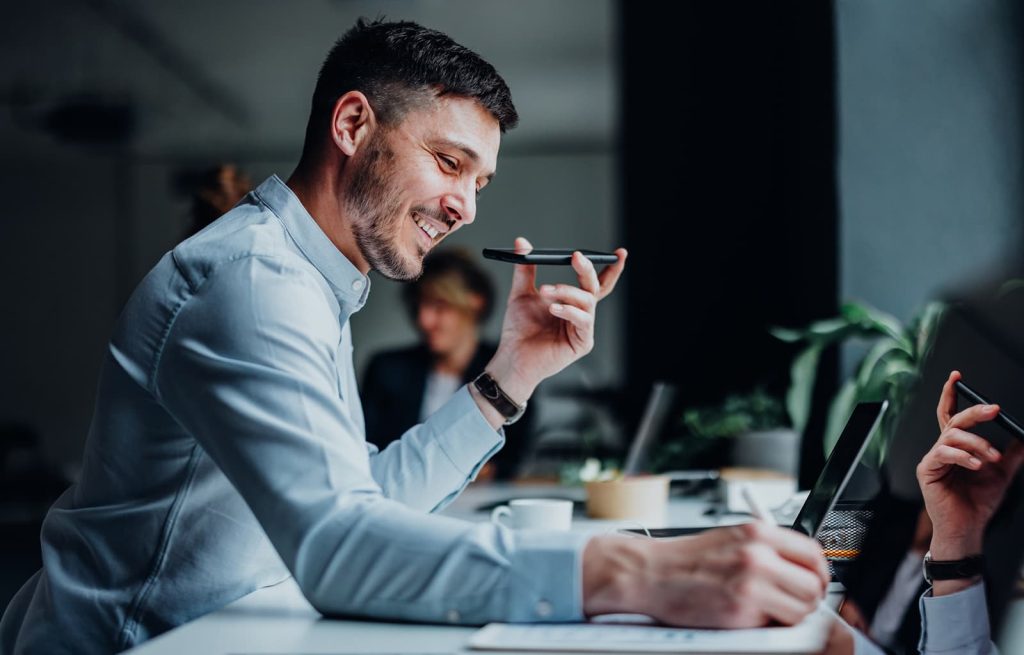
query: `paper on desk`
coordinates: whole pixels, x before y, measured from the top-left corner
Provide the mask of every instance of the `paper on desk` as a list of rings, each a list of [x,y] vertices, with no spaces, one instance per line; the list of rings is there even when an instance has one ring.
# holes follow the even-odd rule
[[[490,624],[473,634],[467,645],[470,649],[485,650],[518,651],[644,653],[680,653],[695,652],[738,655],[773,653],[809,654],[821,652],[825,646],[832,617],[819,609],[797,626],[726,630],[685,629],[621,623],[537,624]]]

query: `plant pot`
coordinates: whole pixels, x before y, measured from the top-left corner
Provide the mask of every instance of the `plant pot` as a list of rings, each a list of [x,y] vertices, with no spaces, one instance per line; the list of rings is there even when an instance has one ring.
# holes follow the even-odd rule
[[[800,441],[797,432],[789,428],[780,428],[771,430],[753,431],[739,434],[734,438],[733,451],[733,466],[740,467],[774,470],[794,478],[798,477],[800,449]]]
[[[646,475],[602,481],[589,482],[585,484],[587,495],[586,505],[588,517],[599,519],[633,520],[648,526],[660,526],[664,524],[667,510],[670,479],[666,476]]]

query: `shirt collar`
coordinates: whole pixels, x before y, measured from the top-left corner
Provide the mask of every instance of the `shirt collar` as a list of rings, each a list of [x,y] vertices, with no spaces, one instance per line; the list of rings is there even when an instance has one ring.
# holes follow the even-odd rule
[[[339,301],[353,312],[358,311],[365,304],[370,288],[370,280],[357,269],[329,239],[288,186],[277,175],[272,175],[255,189],[254,193],[282,222],[286,230],[303,254],[327,280]]]

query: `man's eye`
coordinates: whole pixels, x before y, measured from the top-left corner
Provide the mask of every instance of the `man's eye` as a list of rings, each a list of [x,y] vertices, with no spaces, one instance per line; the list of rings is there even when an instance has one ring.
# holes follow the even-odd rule
[[[438,156],[441,160],[450,170],[455,171],[459,168],[456,161],[448,157],[444,156]]]

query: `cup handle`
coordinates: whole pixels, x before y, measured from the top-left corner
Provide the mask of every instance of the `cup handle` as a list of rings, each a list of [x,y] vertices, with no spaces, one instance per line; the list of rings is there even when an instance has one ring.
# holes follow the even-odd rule
[[[511,516],[511,509],[506,505],[502,505],[495,508],[491,513],[490,518],[491,522],[501,525],[505,527],[510,527],[500,519],[505,516]]]

